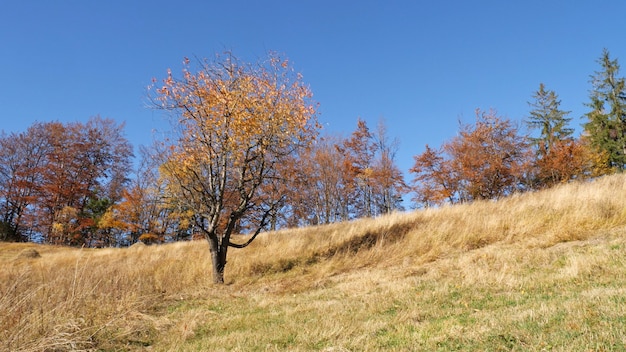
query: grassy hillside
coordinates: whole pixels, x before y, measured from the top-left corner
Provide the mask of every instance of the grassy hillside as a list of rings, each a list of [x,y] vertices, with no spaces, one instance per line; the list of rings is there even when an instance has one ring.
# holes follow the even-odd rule
[[[208,247],[205,241],[123,249],[74,249],[28,244],[0,244],[0,351],[128,350],[179,351],[231,350],[352,351],[394,350],[593,351],[626,350],[626,175],[615,175],[590,183],[574,183],[538,193],[520,195],[496,202],[482,202],[333,225],[265,234],[244,250],[231,250],[226,273],[227,286],[212,286]],[[41,257],[29,255],[34,248]]]

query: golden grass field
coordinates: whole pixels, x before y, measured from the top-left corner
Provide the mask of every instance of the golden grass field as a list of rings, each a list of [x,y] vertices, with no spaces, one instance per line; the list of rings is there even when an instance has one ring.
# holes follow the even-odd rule
[[[203,241],[116,249],[76,249],[30,244],[0,244],[0,351],[363,351],[392,350],[403,351],[605,351],[626,350],[626,175],[615,175],[587,183],[572,183],[544,191],[517,195],[496,202],[490,201],[411,212],[332,225],[262,234],[251,246],[242,250],[230,249],[225,286],[213,286],[207,242]],[[42,257],[30,258],[27,249],[35,249]]]

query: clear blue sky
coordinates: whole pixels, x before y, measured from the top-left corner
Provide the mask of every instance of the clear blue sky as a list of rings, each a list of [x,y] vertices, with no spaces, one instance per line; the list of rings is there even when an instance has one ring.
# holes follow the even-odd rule
[[[599,68],[596,62],[605,47],[626,66],[626,1],[562,1],[540,0],[508,1],[340,1],[191,1],[2,0],[0,10],[0,131],[21,132],[36,121],[84,121],[97,114],[126,123],[127,138],[136,146],[150,143],[153,129],[167,128],[160,113],[146,107],[146,88],[154,77],[163,78],[168,68],[178,73],[184,56],[206,57],[229,49],[245,61],[254,61],[270,50],[285,54],[304,76],[320,106],[320,120],[328,131],[348,135],[355,127],[359,116],[373,128],[381,117],[385,118],[390,137],[397,137],[401,143],[397,161],[404,173],[412,166],[413,156],[422,152],[425,144],[437,147],[457,133],[459,120],[471,123],[476,108],[497,110],[500,115],[520,121],[529,114],[528,102],[541,81],[560,96],[563,109],[572,111],[573,124],[578,128],[588,100],[589,76]]]

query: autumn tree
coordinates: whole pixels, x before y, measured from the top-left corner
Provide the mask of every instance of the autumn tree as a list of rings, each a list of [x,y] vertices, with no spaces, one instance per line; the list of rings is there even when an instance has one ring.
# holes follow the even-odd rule
[[[381,119],[373,136],[376,148],[376,155],[372,169],[375,208],[378,214],[388,214],[395,210],[402,210],[402,196],[407,190],[403,175],[396,163],[396,154],[399,148],[399,140],[396,138],[390,139],[387,133],[387,128],[383,120]]]
[[[424,153],[415,157],[415,164],[410,171],[415,174],[414,189],[417,202],[427,206],[439,204],[447,199],[450,203],[487,199],[498,199],[522,188],[529,169],[530,159],[526,139],[518,133],[518,129],[510,120],[500,117],[492,110],[485,112],[477,110],[475,124],[461,124],[459,134],[451,140],[443,144],[441,150],[434,150],[428,147]]]
[[[373,165],[376,152],[376,146],[373,139],[373,135],[370,130],[365,121],[359,118],[357,121],[357,127],[347,139],[339,147],[350,166],[350,170],[354,181],[354,197],[356,217],[371,217],[375,215],[373,190]]]
[[[112,120],[93,117],[86,123],[77,122],[64,124],[53,122],[48,124],[50,149],[46,156],[46,165],[42,172],[43,182],[38,200],[41,221],[40,230],[46,235],[46,242],[69,245],[91,245],[103,239],[97,234],[97,221],[104,213],[102,202],[111,204],[119,200],[130,169],[130,159],[132,155],[132,147],[123,134],[123,124],[119,125]]]
[[[137,169],[134,176],[123,190],[121,199],[115,204],[108,208],[99,225],[103,230],[108,231],[123,244],[131,244],[141,241],[148,243],[156,243],[165,241],[168,236],[172,241],[190,237],[190,212],[186,209],[179,207],[175,200],[166,198],[165,183],[159,176],[158,158],[154,155],[155,151],[147,147],[141,147]]]
[[[436,150],[426,145],[425,150],[422,154],[414,156],[414,164],[409,172],[415,175],[412,184],[412,190],[415,194],[412,200],[417,204],[425,207],[429,207],[439,205],[446,201],[452,204],[456,201],[458,194],[458,175],[455,173],[450,160],[445,158],[442,150]]]
[[[443,147],[446,153],[450,155],[452,167],[458,174],[458,180],[461,200],[498,199],[519,189],[524,181],[525,174],[528,169],[529,157],[526,139],[518,133],[518,129],[510,120],[498,116],[494,110],[483,112],[477,109],[475,125],[466,124],[462,125],[459,134]]]
[[[604,50],[598,62],[602,68],[591,77],[592,88],[590,96],[590,101],[587,105],[591,110],[585,115],[588,120],[584,127],[590,141],[590,145],[598,155],[606,154],[606,158],[604,168],[613,169],[623,171],[626,166],[626,84],[624,78],[619,76],[620,67],[617,59],[611,59],[608,50]],[[597,158],[602,161],[605,158]]]
[[[194,212],[193,221],[208,241],[213,265],[213,282],[223,283],[228,247],[243,248],[250,244],[267,225],[271,215],[281,203],[285,196],[274,191],[283,178],[276,166],[293,153],[310,143],[317,131],[314,106],[310,100],[311,94],[300,75],[295,73],[288,62],[273,54],[256,64],[246,64],[229,53],[210,60],[197,60],[193,66],[187,59],[181,77],[177,78],[169,72],[162,85],[154,91],[153,97],[158,106],[173,113],[174,135],[164,151],[160,173],[167,183],[169,193]],[[243,243],[232,243],[231,238],[237,229],[249,233],[249,238]]]
[[[301,151],[291,165],[290,189],[288,193],[287,225],[293,227],[298,226],[317,225],[349,220],[351,215],[353,205],[352,198],[354,191],[354,175],[352,167],[337,147],[343,143],[343,138],[336,136],[325,136],[318,139],[309,147]]]
[[[33,209],[37,204],[40,189],[43,184],[42,171],[45,167],[46,156],[50,149],[48,132],[45,124],[35,123],[24,132],[0,136],[0,241],[19,241],[26,240],[33,231],[32,224],[34,219]]]
[[[538,183],[535,187],[548,187],[560,183],[567,182],[574,179],[579,179],[600,174],[604,174],[607,170],[597,173],[594,172],[594,165],[592,152],[583,140],[572,138],[555,142],[549,153],[539,159],[535,159],[538,173],[537,175]],[[598,165],[606,165],[603,162]]]
[[[462,124],[459,134],[443,147],[450,156],[452,161],[452,168],[459,174],[460,200],[497,199],[520,189],[528,170],[529,160],[528,146],[525,138],[519,134],[518,129],[509,119],[499,117],[493,109],[487,112],[476,110],[476,121],[474,125]]]
[[[1,138],[0,165],[0,195],[3,227],[11,234],[28,232],[32,234],[39,234],[45,242],[58,244],[79,245],[91,245],[102,240],[102,233],[98,232],[97,223],[108,207],[119,199],[122,186],[126,181],[133,149],[122,134],[123,125],[117,125],[112,120],[95,117],[84,123],[62,123],[58,122],[36,123],[24,133]]]
[[[401,207],[401,199],[405,186],[403,176],[395,162],[395,156],[398,146],[398,140],[388,140],[385,123],[381,120],[378,125],[376,131],[372,132],[365,121],[359,118],[357,122],[357,128],[342,144],[337,146],[340,152],[344,155],[345,161],[348,165],[354,183],[353,188],[354,194],[352,198],[354,205],[354,212],[356,217],[371,217],[390,212]]]

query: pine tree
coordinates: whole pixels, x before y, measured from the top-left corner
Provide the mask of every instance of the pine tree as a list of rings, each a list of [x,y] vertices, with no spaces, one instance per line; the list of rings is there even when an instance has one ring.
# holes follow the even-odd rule
[[[611,60],[608,50],[604,49],[601,57],[598,61],[602,70],[594,74],[591,78],[593,88],[590,95],[591,102],[586,105],[592,109],[585,115],[589,120],[584,126],[589,137],[591,146],[599,154],[607,154],[607,167],[623,171],[626,165],[626,87],[624,78],[619,76],[619,65],[617,59]]]

